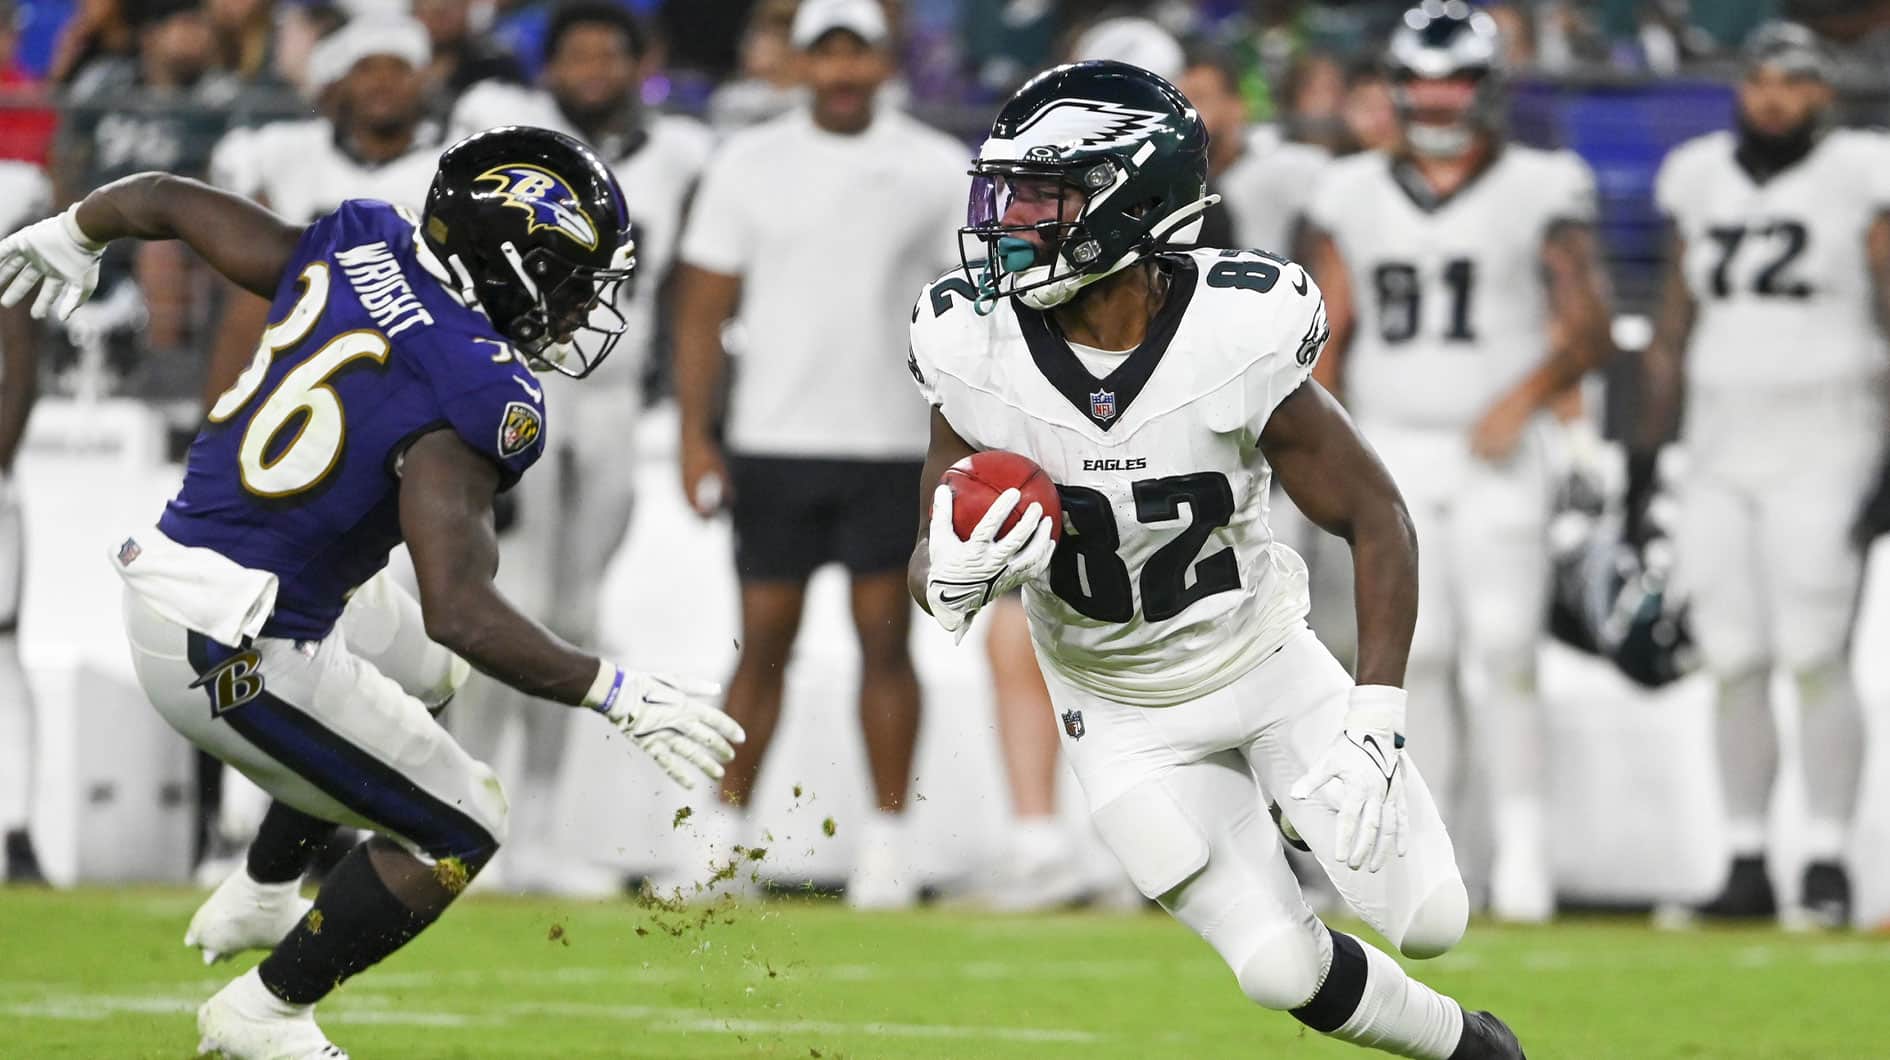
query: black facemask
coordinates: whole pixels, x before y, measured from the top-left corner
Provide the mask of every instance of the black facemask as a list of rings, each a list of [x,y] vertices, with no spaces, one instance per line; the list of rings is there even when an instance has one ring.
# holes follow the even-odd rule
[[[1759,131],[1750,125],[1743,111],[1736,110],[1736,126],[1738,138],[1736,157],[1740,165],[1757,180],[1763,181],[1799,162],[1816,146],[1825,124],[1820,116],[1814,116],[1785,133],[1771,134]]]

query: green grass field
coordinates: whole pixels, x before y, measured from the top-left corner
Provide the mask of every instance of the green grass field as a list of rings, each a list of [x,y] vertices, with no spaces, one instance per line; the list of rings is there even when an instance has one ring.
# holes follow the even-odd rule
[[[471,897],[409,949],[345,987],[321,1009],[324,1028],[357,1058],[1029,1057],[1033,1058],[1335,1056],[1364,1055],[1304,1032],[1291,1018],[1249,1006],[1210,949],[1161,915],[1077,914],[1015,918],[946,911],[860,916],[828,902],[785,902],[679,915],[623,903],[587,904]],[[1544,929],[1504,929],[1478,924],[1458,951],[1421,967],[1425,979],[1472,1004],[1501,1012],[1520,1031],[1532,1058],[1841,1058],[1890,1056],[1890,939],[1865,936],[1789,936],[1770,931],[1655,933],[1639,922],[1587,920]],[[0,1058],[186,1058],[194,1052],[194,1007],[235,971],[205,969],[179,939],[199,896],[182,891],[0,892]]]

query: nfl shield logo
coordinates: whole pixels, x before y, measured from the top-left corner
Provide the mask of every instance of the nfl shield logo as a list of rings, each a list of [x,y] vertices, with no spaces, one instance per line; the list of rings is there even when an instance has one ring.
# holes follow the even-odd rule
[[[1108,422],[1116,416],[1116,396],[1112,391],[1101,390],[1090,393],[1089,398],[1092,417],[1101,422]]]
[[[1061,717],[1064,729],[1072,739],[1081,739],[1086,731],[1082,712],[1078,710],[1069,710],[1062,713]]]
[[[142,551],[141,546],[132,538],[128,537],[121,545],[117,552],[117,560],[121,566],[127,566],[138,558]]]

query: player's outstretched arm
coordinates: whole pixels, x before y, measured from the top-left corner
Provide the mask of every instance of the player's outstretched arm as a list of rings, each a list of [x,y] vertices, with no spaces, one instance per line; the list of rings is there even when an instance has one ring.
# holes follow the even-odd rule
[[[1326,751],[1287,792],[1295,800],[1318,799],[1337,815],[1336,851],[1351,868],[1377,872],[1392,855],[1406,852],[1408,828],[1404,775],[1406,697],[1402,687],[1417,608],[1417,542],[1409,513],[1390,476],[1331,396],[1314,380],[1303,383],[1274,410],[1261,433],[1260,447],[1292,499],[1313,522],[1351,543],[1356,579],[1358,669],[1341,729]]]
[[[516,609],[493,584],[500,558],[491,507],[500,487],[500,470],[446,429],[423,435],[405,451],[401,466],[400,518],[403,534],[412,554],[427,634],[482,672],[532,696],[596,710],[628,736],[684,787],[693,786],[694,771],[717,780],[744,735],[739,725],[717,709],[718,685],[626,670],[572,647]]]
[[[130,176],[94,191],[65,212],[30,225],[0,241],[0,305],[19,305],[36,287],[40,290],[30,309],[34,318],[69,317],[97,286],[100,259],[107,245],[116,239],[182,240],[231,281],[260,296],[271,298],[303,232],[253,202],[195,181],[158,172]]]
[[[1260,448],[1291,499],[1310,520],[1351,545],[1355,570],[1358,649],[1357,682],[1362,685],[1402,686],[1417,611],[1417,541],[1408,510],[1389,473],[1331,395],[1314,380],[1302,384],[1273,411],[1260,436]]]
[[[412,554],[428,636],[485,673],[532,696],[572,705],[582,704],[598,672],[600,660],[567,644],[514,607],[495,587],[499,550],[491,510],[501,482],[499,469],[448,430],[426,433],[406,450],[401,466],[400,516],[403,534]]]

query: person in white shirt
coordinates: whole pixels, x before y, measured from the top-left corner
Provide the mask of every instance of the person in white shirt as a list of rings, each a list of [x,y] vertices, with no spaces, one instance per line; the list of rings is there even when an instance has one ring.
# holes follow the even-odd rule
[[[541,88],[488,79],[471,87],[455,107],[449,122],[454,138],[499,125],[532,125],[564,132],[594,148],[623,186],[636,243],[637,279],[615,308],[625,317],[626,334],[606,365],[581,383],[551,376],[543,381],[552,419],[562,426],[548,438],[554,460],[515,490],[514,517],[502,531],[502,587],[530,613],[566,637],[588,642],[596,632],[603,570],[625,541],[633,509],[634,423],[643,406],[643,378],[658,339],[657,306],[670,271],[685,205],[711,149],[711,134],[693,119],[653,112],[641,104],[640,88],[661,62],[647,31],[622,5],[608,0],[574,0],[556,8],[547,30]],[[499,682],[476,675],[455,705],[454,729],[475,755],[495,755],[510,726],[523,731],[522,775],[512,787],[519,821],[518,856],[500,859],[498,885],[513,890],[570,894],[604,894],[621,888],[617,869],[589,861],[565,840],[554,812],[570,719],[554,712],[521,709],[520,694]]]
[[[907,644],[911,610],[903,578],[915,516],[928,421],[905,366],[909,294],[958,261],[956,230],[965,213],[968,149],[875,99],[893,69],[884,12],[874,0],[806,0],[796,14],[791,35],[808,75],[812,104],[731,137],[711,160],[693,205],[680,252],[676,368],[684,487],[693,506],[706,518],[727,503],[732,513],[741,597],[740,653],[726,705],[752,735],[748,752],[731,764],[721,792],[734,808],[744,804],[774,729],[809,577],[824,563],[841,563],[852,577],[851,601],[862,653],[860,712],[879,812],[864,829],[848,895],[857,905],[893,907],[915,899],[916,882],[903,864],[899,835],[916,738],[920,696]],[[715,850],[742,842],[742,813],[716,806],[700,817],[704,845]],[[722,345],[725,329],[735,333],[741,361],[732,372]],[[727,383],[726,432],[717,437],[717,396]]]

